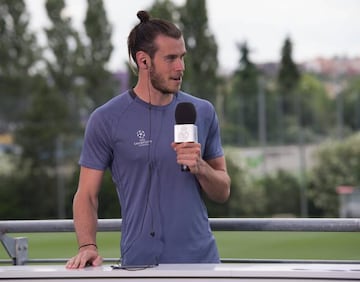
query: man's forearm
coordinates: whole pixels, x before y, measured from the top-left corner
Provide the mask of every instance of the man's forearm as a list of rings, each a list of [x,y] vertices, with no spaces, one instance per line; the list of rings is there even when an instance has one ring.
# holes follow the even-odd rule
[[[201,168],[196,176],[202,188],[210,199],[216,202],[222,203],[226,201],[229,197],[230,193],[230,178],[225,170],[217,170],[215,169],[205,161],[201,161]]]
[[[74,218],[74,225],[77,237],[77,242],[78,240],[79,247],[88,244],[96,244],[97,219],[97,201],[93,202],[87,197],[83,197],[80,195],[76,194],[74,198],[73,208]]]

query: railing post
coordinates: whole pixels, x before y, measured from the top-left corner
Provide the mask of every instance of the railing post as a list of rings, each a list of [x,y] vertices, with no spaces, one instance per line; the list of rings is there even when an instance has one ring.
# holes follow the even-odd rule
[[[16,237],[15,240],[15,244],[16,248],[15,253],[15,259],[16,265],[24,265],[28,259],[28,238],[24,237]]]
[[[0,234],[1,243],[2,243],[9,256],[10,256],[13,261],[14,266],[15,265],[24,265],[28,259],[28,239],[25,237],[20,237],[12,238],[8,236],[5,234]]]

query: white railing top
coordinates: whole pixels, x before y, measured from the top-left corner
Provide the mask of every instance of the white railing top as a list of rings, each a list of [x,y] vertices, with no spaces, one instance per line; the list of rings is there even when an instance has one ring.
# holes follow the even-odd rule
[[[360,219],[341,219],[317,218],[315,219],[301,218],[215,218],[210,218],[210,224],[213,231],[271,231],[324,232],[360,232]],[[11,238],[6,234],[11,233],[32,233],[55,232],[74,232],[73,220],[68,219],[58,220],[10,220],[0,221],[0,240],[15,265],[21,265],[30,262],[28,258],[28,242],[26,237]],[[121,231],[122,219],[98,219],[98,232],[113,231]],[[52,262],[48,258],[41,261]],[[64,259],[56,259],[56,261],[64,261]],[[115,259],[108,259],[113,261]]]
[[[345,219],[333,218],[209,218],[210,224],[213,231],[293,231],[336,232],[360,232],[360,218],[349,218]],[[74,232],[73,220],[68,219],[58,220],[10,220],[0,221],[0,234],[8,233],[65,232]],[[109,231],[121,231],[122,219],[98,219],[98,231],[104,232]]]

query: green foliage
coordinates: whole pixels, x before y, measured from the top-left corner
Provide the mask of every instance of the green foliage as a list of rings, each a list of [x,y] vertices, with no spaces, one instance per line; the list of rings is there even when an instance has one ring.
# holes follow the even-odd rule
[[[352,136],[341,142],[337,141],[330,141],[322,145],[315,155],[317,161],[315,166],[312,170],[311,185],[309,192],[309,196],[314,203],[315,207],[324,211],[324,216],[329,217],[338,217],[339,202],[339,198],[336,192],[336,187],[342,185],[346,185],[358,187],[360,182],[360,135],[358,132],[356,135]]]
[[[150,9],[148,9],[149,12],[152,18],[159,18],[170,21],[176,23],[178,23],[178,17],[177,19],[178,13],[178,8],[172,1],[168,0],[155,0],[153,4]]]
[[[86,33],[92,44],[88,48],[90,51],[88,55],[90,59],[93,64],[98,64],[102,67],[104,67],[104,64],[109,61],[113,48],[113,46],[111,42],[112,28],[110,24],[107,19],[106,14],[102,0],[88,0],[88,7],[84,24],[85,24]]]
[[[33,92],[29,91],[26,97],[32,101],[22,117],[22,122],[16,131],[16,143],[22,147],[21,161],[17,165],[17,170],[21,170],[21,176],[13,181],[9,175],[7,181],[13,182],[12,192],[7,188],[5,198],[11,198],[16,193],[16,200],[10,201],[16,207],[26,207],[7,214],[8,217],[23,218],[52,218],[60,215],[60,210],[65,209],[66,214],[71,216],[71,201],[74,188],[68,185],[67,175],[64,171],[71,171],[78,157],[76,145],[77,141],[83,133],[80,129],[82,125],[81,117],[87,117],[90,107],[88,101],[92,99],[91,94],[85,92],[87,87],[100,92],[96,95],[107,97],[113,96],[114,92],[112,81],[112,75],[104,68],[112,50],[109,41],[103,44],[99,43],[100,39],[105,41],[111,37],[111,28],[104,32],[103,37],[95,39],[105,30],[104,26],[99,24],[107,23],[102,4],[102,1],[90,1],[86,22],[88,35],[92,37],[90,41],[94,43],[90,46],[86,46],[81,42],[79,34],[71,25],[71,19],[64,16],[65,1],[49,0],[46,3],[46,10],[52,24],[46,31],[51,56],[46,58],[46,77],[40,72],[32,77]],[[85,65],[87,69],[93,68],[93,72],[84,73]],[[89,79],[91,75],[95,76],[95,72],[97,76],[96,81]],[[30,75],[26,74],[21,79],[25,81]],[[63,201],[65,207],[59,207]],[[60,142],[64,148],[59,149]]]
[[[63,0],[46,0],[46,8],[47,14],[51,21],[52,25],[51,27],[45,29],[48,41],[49,50],[52,54],[53,58],[47,60],[47,66],[54,83],[60,89],[60,93],[65,96],[70,95],[71,87],[78,74],[77,64],[81,61],[82,54],[81,53],[82,44],[81,44],[78,32],[72,27],[72,23],[70,18],[64,16],[63,10],[65,9],[65,4]]]
[[[85,85],[84,90],[84,95],[86,98],[86,103],[83,108],[87,116],[94,108],[102,104],[117,94],[118,83],[115,80],[113,75],[108,69],[108,64],[113,50],[113,46],[111,41],[112,31],[112,27],[108,20],[104,5],[102,0],[87,0],[88,6],[84,24],[88,40],[88,44],[84,44],[84,61],[81,66],[81,76],[84,80]],[[121,215],[116,192],[109,173],[107,170],[104,177],[101,191],[99,195],[99,207],[98,216],[106,218],[117,217]],[[76,190],[79,171],[76,171],[72,181],[72,187]],[[75,191],[70,194],[72,198]]]
[[[241,217],[262,217],[266,215],[266,200],[264,192],[264,188],[260,185],[254,179],[248,178],[245,186],[241,186],[241,200],[240,204],[242,209]]]
[[[343,104],[344,124],[352,130],[357,132],[360,128],[360,77],[355,77],[350,80],[348,84],[345,88],[340,94],[343,98]]]
[[[292,94],[292,93],[297,86],[298,82],[300,78],[300,73],[297,67],[292,58],[292,43],[289,37],[285,39],[284,44],[282,48],[281,55],[280,68],[278,74],[278,85],[280,93],[286,97]]]
[[[35,121],[38,116],[36,112],[30,113],[31,118],[24,128],[17,131],[16,139],[18,144],[22,146],[22,154],[20,158],[13,156],[14,168],[12,173],[6,174],[0,176],[0,197],[1,201],[0,210],[0,219],[33,219],[56,218],[59,216],[59,194],[57,165],[58,157],[55,150],[56,136],[57,132],[53,129],[60,125],[53,119],[49,119],[48,123],[41,121],[38,123]],[[69,197],[71,187],[64,178],[64,187],[66,187],[64,193],[64,201],[66,206],[67,216],[71,217],[71,209],[72,197]],[[51,118],[52,114],[56,115],[56,109],[45,103],[43,105],[48,111],[52,108],[55,111],[47,116]],[[53,97],[46,97],[44,101],[54,102]],[[66,167],[70,170],[72,163]],[[45,97],[39,97],[40,100]],[[38,96],[45,95],[43,93]]]
[[[278,145],[279,140],[282,141],[282,134],[283,128],[279,128],[280,121],[283,117],[282,112],[279,108],[279,97],[278,93],[271,84],[271,80],[266,80],[264,92],[265,92],[265,112],[266,120],[265,124],[266,132],[266,140],[267,144],[274,144]]]
[[[23,209],[21,208],[20,203],[20,199],[22,198],[19,193],[19,188],[23,182],[22,180],[23,176],[21,172],[16,175],[6,175],[0,174],[0,197],[1,201],[0,208],[0,219],[3,220],[23,218],[20,214]]]
[[[187,50],[187,55],[185,59],[186,70],[184,76],[183,89],[196,96],[207,99],[215,104],[218,86],[218,79],[217,75],[218,63],[217,54],[218,48],[214,37],[209,29],[208,22],[206,4],[206,0],[199,0],[195,1],[187,0],[184,6],[179,9],[180,15],[180,21]]]
[[[225,120],[227,121],[223,123],[221,127],[222,131],[222,140],[224,144],[232,145],[236,145],[243,144],[244,140],[248,140],[251,139],[248,132],[246,130],[241,124],[235,123],[231,121],[233,120]],[[235,100],[234,102],[230,104],[236,104]]]
[[[233,83],[231,91],[225,100],[225,105],[226,119],[232,124],[236,124],[235,135],[232,143],[244,146],[248,146],[254,143],[258,136],[258,94],[259,90],[258,85],[258,77],[259,73],[255,65],[251,61],[249,57],[249,49],[246,42],[238,45],[238,48],[241,54],[238,68],[234,73],[232,79]]]
[[[278,96],[277,103],[276,107],[278,112],[277,124],[279,131],[278,137],[278,141],[281,145],[286,141],[284,136],[289,127],[293,126],[292,120],[298,120],[299,116],[298,107],[298,103],[299,98],[296,94],[298,83],[300,78],[300,74],[298,69],[292,58],[292,43],[290,38],[286,38],[281,52],[281,59],[277,79]]]
[[[299,84],[298,95],[300,96],[301,110],[301,125],[305,127],[311,128],[313,132],[319,134],[324,135],[328,134],[327,130],[334,121],[334,116],[329,115],[333,110],[331,100],[323,84],[315,77],[311,75],[307,74],[303,74],[300,79]]]
[[[233,91],[239,95],[248,98],[251,102],[251,99],[256,100],[258,87],[258,78],[259,72],[256,67],[254,63],[252,63],[249,57],[250,52],[246,41],[238,45],[238,50],[240,51],[241,55],[238,68],[234,74],[234,84]]]
[[[64,0],[46,0],[46,10],[52,24],[50,28],[45,28],[48,44],[48,50],[53,56],[46,60],[47,71],[49,75],[50,85],[55,93],[64,100],[67,111],[67,115],[63,118],[71,125],[67,128],[73,133],[78,132],[80,127],[79,107],[81,108],[81,88],[79,84],[81,80],[80,76],[80,72],[84,59],[84,49],[80,39],[79,33],[72,27],[72,23],[70,18],[64,16],[65,3]]]
[[[265,191],[266,205],[265,209],[268,216],[280,215],[284,215],[286,214],[294,216],[300,216],[300,193],[299,180],[293,175],[287,172],[279,170],[275,175],[269,175],[265,177],[260,181]]]
[[[85,81],[87,97],[91,99],[92,105],[88,110],[92,111],[96,107],[104,103],[116,94],[117,88],[118,86],[111,72],[107,69],[107,65],[110,59],[113,50],[113,46],[111,41],[112,27],[110,23],[108,22],[106,12],[102,0],[88,0],[88,7],[84,23],[87,36],[89,43],[84,46],[85,50],[84,66],[82,69],[82,74]]]
[[[285,114],[279,108],[279,112],[283,113],[282,119],[283,127],[281,132],[284,143],[289,144],[299,143],[301,138],[307,143],[322,141],[325,137],[330,135],[332,130],[332,125],[335,124],[334,105],[325,88],[323,83],[318,79],[312,75],[308,74],[303,74],[300,77],[297,87],[294,91],[292,97],[285,98],[293,105],[293,112]]]
[[[8,131],[23,119],[22,113],[27,107],[30,100],[28,94],[32,92],[33,88],[33,69],[38,61],[40,54],[40,48],[37,42],[35,35],[29,31],[29,16],[27,12],[25,4],[23,0],[4,0],[0,2],[0,56],[1,60],[0,69],[0,131]]]
[[[25,163],[26,160],[31,161],[31,166],[35,168],[40,167],[44,169],[48,167],[54,167],[56,163],[55,154],[56,140],[60,132],[65,132],[66,127],[65,118],[67,113],[66,108],[64,105],[64,100],[45,85],[42,86],[34,96],[31,106],[25,116],[25,120],[22,127],[17,130],[16,135],[16,143],[22,147],[22,157]]]
[[[58,197],[58,168],[64,166],[71,171],[80,153],[76,144],[80,143],[84,124],[90,111],[116,94],[117,86],[107,66],[113,49],[111,39],[112,29],[101,0],[89,0],[84,23],[85,34],[81,35],[73,26],[71,18],[65,17],[65,0],[46,0],[45,6],[50,22],[46,32],[48,46],[41,48],[38,44],[35,34],[29,30],[29,18],[24,0],[0,0],[0,132],[16,130],[16,142],[22,149],[21,159],[11,158],[15,171],[14,175],[0,175],[0,217],[5,219],[16,218],[41,218],[56,217]],[[238,46],[241,55],[237,72],[221,78],[218,73],[217,46],[216,41],[209,28],[205,0],[186,0],[182,6],[176,6],[171,0],[156,0],[150,10],[150,15],[173,21],[182,28],[188,51],[184,81],[184,90],[213,102],[217,108],[222,128],[223,144],[257,145],[258,128],[258,71],[250,59],[247,42]],[[300,143],[300,131],[304,142],[321,142],[325,136],[331,136],[340,117],[336,117],[335,102],[326,89],[323,82],[313,75],[301,74],[292,58],[292,42],[287,37],[283,46],[279,72],[276,79],[263,73],[265,84],[266,144]],[[230,200],[224,205],[207,203],[210,216],[265,216],[280,213],[298,214],[299,185],[296,176],[282,172],[259,179],[252,178],[248,170],[237,163],[228,160],[228,169],[232,179]],[[310,181],[309,202],[317,215],[336,216],[338,200],[335,190],[336,185],[358,185],[359,179],[358,149],[357,136],[342,143],[335,142],[325,145],[318,154],[318,164],[311,173]],[[360,79],[355,77],[346,84],[338,97],[338,109],[343,106],[343,128],[350,134],[360,129]],[[100,197],[99,217],[120,217],[117,196],[110,175],[106,173]],[[71,217],[71,201],[77,185],[78,171],[69,184],[66,174],[63,180],[65,184],[66,217]],[[56,148],[60,139],[64,141],[64,156],[60,159]]]
[[[0,197],[1,201],[0,210],[0,217],[2,220],[21,219],[33,219],[56,218],[57,210],[55,181],[53,176],[43,171],[43,168],[35,167],[37,168],[31,167],[29,165],[22,163],[21,170],[16,171],[16,174],[0,176],[0,192]]]

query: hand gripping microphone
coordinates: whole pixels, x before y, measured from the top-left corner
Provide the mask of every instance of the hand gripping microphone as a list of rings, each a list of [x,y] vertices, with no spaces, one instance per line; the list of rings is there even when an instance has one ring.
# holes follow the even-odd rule
[[[175,110],[175,119],[176,123],[174,127],[174,143],[193,142],[198,142],[197,126],[195,125],[196,119],[196,112],[195,108],[193,104],[189,102],[183,102],[178,104]],[[185,165],[181,165],[181,171],[189,171],[189,168]]]

